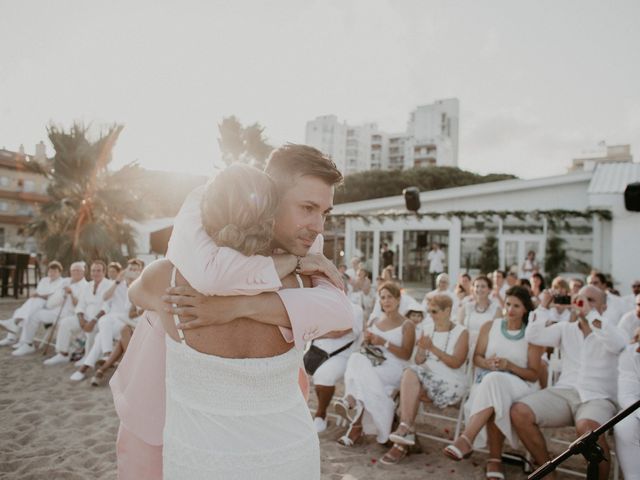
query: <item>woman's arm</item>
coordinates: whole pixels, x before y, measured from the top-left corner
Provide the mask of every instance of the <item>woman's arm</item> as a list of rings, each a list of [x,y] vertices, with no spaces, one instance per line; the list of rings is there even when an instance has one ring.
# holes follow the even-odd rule
[[[486,369],[488,370],[492,368],[488,361],[485,357],[486,351],[488,345],[488,341],[489,333],[492,327],[493,321],[486,321],[482,326],[480,330],[474,354],[474,365],[480,368]]]
[[[459,335],[453,354],[448,354],[433,344],[430,351],[446,365],[450,368],[455,369],[459,368],[463,365],[467,358],[469,345],[469,335],[466,329]]]
[[[402,327],[403,329],[403,341],[401,346],[390,343],[387,349],[394,355],[403,360],[409,360],[413,352],[415,341],[415,327],[413,323],[409,321],[405,321]]]

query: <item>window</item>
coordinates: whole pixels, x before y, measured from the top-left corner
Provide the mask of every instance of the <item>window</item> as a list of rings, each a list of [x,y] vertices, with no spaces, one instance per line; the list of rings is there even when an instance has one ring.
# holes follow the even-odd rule
[[[4,176],[0,176],[0,187],[9,187],[11,183],[11,179],[8,177]]]
[[[34,192],[35,190],[35,182],[31,180],[26,180],[24,181],[23,190],[25,192]]]
[[[9,206],[8,202],[2,201],[0,201],[0,212],[6,212],[9,210]]]

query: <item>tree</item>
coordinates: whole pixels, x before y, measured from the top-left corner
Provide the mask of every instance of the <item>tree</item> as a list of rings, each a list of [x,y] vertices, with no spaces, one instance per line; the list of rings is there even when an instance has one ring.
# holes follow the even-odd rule
[[[484,242],[480,249],[481,254],[479,262],[479,266],[480,270],[483,274],[487,274],[497,269],[499,265],[499,259],[498,240],[492,233],[486,237]]]
[[[568,258],[566,250],[564,249],[565,239],[553,234],[548,238],[547,242],[545,255],[544,268],[550,282],[561,272],[566,271],[566,267],[568,262]]]
[[[131,163],[112,173],[107,168],[112,158],[112,150],[124,126],[112,125],[93,142],[88,137],[88,128],[80,124],[75,124],[67,131],[54,125],[48,126],[48,136],[56,153],[50,165],[35,164],[33,168],[47,177],[49,183],[47,192],[51,200],[42,206],[39,216],[29,226],[30,231],[36,236],[49,259],[57,259],[65,265],[78,260],[90,261],[98,258],[110,261],[124,259],[123,247],[131,257],[135,250],[134,230],[124,219],[142,220],[144,210],[136,190],[143,171],[136,163]]]
[[[410,186],[415,186],[424,191],[511,179],[516,178],[512,175],[504,174],[496,174],[480,175],[454,167],[442,167],[435,166],[431,167],[387,171],[379,170],[373,170],[352,174],[345,177],[344,185],[336,191],[335,203],[343,203],[397,195],[401,194],[403,189]]]
[[[219,134],[218,142],[222,155],[223,161],[228,165],[235,162],[240,162],[249,164],[261,169],[263,168],[267,159],[273,148],[268,142],[264,134],[264,127],[257,123],[244,127],[235,116],[225,117],[218,126]]]

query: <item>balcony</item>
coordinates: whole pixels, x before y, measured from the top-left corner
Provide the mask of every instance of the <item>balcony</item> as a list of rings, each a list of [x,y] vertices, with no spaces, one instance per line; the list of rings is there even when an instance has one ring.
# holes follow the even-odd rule
[[[30,223],[34,217],[31,215],[7,214],[0,214],[0,224],[24,225]]]
[[[5,199],[16,200],[26,202],[46,203],[51,199],[46,195],[35,192],[30,192],[0,189],[0,199]]]

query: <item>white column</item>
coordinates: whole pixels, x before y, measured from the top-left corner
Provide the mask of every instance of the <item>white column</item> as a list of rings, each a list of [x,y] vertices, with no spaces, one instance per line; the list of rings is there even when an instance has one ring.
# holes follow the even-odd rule
[[[351,259],[353,256],[353,245],[354,241],[353,226],[352,227],[353,220],[349,218],[345,218],[345,243],[344,248],[345,254],[344,259],[344,263],[350,268],[351,264],[350,263]]]
[[[595,214],[592,218],[592,224],[593,234],[592,232],[593,244],[592,249],[593,251],[592,268],[600,270],[603,268],[603,251],[602,253],[603,245],[603,234],[604,234],[601,221]]]
[[[450,278],[451,286],[453,286],[457,280],[460,269],[461,257],[461,226],[462,224],[459,218],[453,217],[451,220],[451,225],[449,229],[449,235],[448,270]]]
[[[380,256],[380,230],[379,228],[373,231],[373,253],[372,270],[372,274],[373,282],[377,278],[379,274]]]

